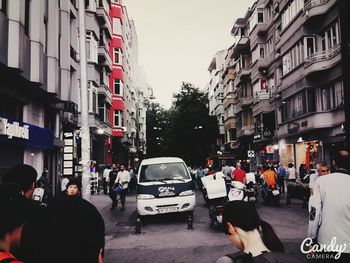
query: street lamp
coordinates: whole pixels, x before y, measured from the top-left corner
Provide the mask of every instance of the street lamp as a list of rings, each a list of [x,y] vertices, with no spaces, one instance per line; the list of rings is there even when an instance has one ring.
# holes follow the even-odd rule
[[[97,133],[100,135],[103,135],[104,133],[104,129],[100,127],[97,129]]]

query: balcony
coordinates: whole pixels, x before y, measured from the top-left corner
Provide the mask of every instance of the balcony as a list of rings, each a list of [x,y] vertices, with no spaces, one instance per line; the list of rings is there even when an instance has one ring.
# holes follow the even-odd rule
[[[109,71],[112,71],[112,60],[110,55],[108,51],[108,46],[104,45],[98,47],[98,62],[99,64],[104,66],[108,68]]]
[[[253,98],[251,97],[242,97],[237,104],[237,109],[243,108],[241,109],[249,107],[252,103],[253,102]]]
[[[256,25],[257,35],[262,36],[264,36],[268,31],[268,24],[266,23],[259,23]]]
[[[314,17],[320,15],[327,13],[330,8],[336,3],[336,0],[308,0],[305,2],[304,9],[305,19],[309,20]]]
[[[224,124],[224,129],[227,130],[232,129],[236,129],[237,125],[236,124],[236,118],[233,116],[228,116],[225,121]]]
[[[100,87],[98,89],[98,94],[103,96],[105,97],[105,101],[109,104],[113,103],[112,102],[112,94],[108,86],[104,84],[100,84]]]
[[[332,48],[325,51],[316,52],[314,53],[310,56],[305,59],[304,67],[306,71],[305,74],[308,75],[315,72],[320,71],[326,70],[332,67],[336,64],[341,61],[341,46],[339,42],[338,44],[333,47]]]
[[[345,121],[345,115],[344,110],[345,109],[341,108],[337,110],[336,109],[331,111],[311,113],[302,116],[292,121],[287,122],[279,125],[279,129],[277,131],[277,135],[279,138],[288,136],[289,134],[298,133],[300,134],[304,132],[309,132],[313,130],[331,128],[338,126]]]
[[[79,58],[78,53],[75,49],[74,47],[70,46],[70,57],[77,63],[79,62]]]
[[[249,78],[250,74],[251,74],[251,70],[248,68],[244,68],[240,70],[237,74],[237,78],[241,79],[239,80],[241,81],[245,79]]]
[[[234,92],[229,92],[224,99],[223,103],[223,107],[225,108],[232,104],[235,104],[237,102],[237,98]]]
[[[108,32],[111,37],[112,33],[112,28],[110,19],[109,14],[109,4],[107,0],[99,0],[99,3],[96,9],[96,13],[99,24],[102,25],[103,28],[107,29]]]
[[[250,42],[248,37],[244,36],[243,35],[237,43],[233,51],[233,54],[234,58],[238,58],[239,54],[246,49],[249,49],[249,46]]]
[[[243,126],[242,128],[237,130],[237,138],[239,138],[245,136],[250,136],[254,134],[254,127],[252,126]]]

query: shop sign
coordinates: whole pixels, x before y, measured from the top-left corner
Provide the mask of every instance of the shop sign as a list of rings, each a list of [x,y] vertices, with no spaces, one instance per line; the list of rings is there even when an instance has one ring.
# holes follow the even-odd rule
[[[269,130],[265,130],[264,132],[263,130],[263,135],[265,138],[269,138],[273,136],[273,132]]]
[[[266,153],[269,154],[273,154],[274,152],[274,146],[272,145],[267,145],[266,148]]]
[[[13,137],[22,139],[29,140],[29,125],[25,125],[25,124],[22,125],[18,122],[14,121],[12,122],[5,118],[1,117],[0,118],[0,135],[4,135],[6,136],[10,139],[14,138]]]
[[[255,134],[254,136],[254,140],[262,139],[261,138],[261,134]]]
[[[7,118],[0,116],[0,140],[5,140],[12,143],[26,145],[32,147],[40,148],[49,149],[53,148],[54,139],[54,135],[53,131],[15,120],[11,120]]]

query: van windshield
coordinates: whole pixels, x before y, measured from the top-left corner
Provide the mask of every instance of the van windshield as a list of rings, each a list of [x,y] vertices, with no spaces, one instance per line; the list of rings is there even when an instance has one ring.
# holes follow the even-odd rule
[[[140,182],[158,181],[167,180],[177,180],[190,179],[187,169],[184,164],[185,163],[162,163],[160,164],[159,164],[142,165],[140,175]]]

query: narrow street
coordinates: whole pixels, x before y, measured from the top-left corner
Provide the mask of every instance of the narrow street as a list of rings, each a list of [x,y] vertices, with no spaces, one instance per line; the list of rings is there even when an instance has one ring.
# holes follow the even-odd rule
[[[101,194],[92,196],[92,201],[97,207],[103,216],[106,224],[106,233],[105,262],[109,263],[118,262],[213,262],[221,256],[227,254],[237,251],[230,244],[224,233],[218,230],[211,229],[209,225],[208,210],[202,197],[201,193],[197,191],[197,205],[194,214],[194,219],[193,230],[188,230],[186,218],[182,215],[175,214],[150,217],[144,220],[140,235],[135,235],[135,229],[134,225],[136,218],[136,198],[135,193],[127,197],[126,211],[119,211],[119,207],[113,211],[109,211],[110,205],[110,200],[108,196]],[[287,205],[285,199],[281,199],[281,207],[277,208],[265,206],[260,202],[257,207],[261,217],[273,226],[277,234],[285,245],[287,252],[296,253],[300,253],[299,247],[307,232],[307,210],[302,208],[302,202],[294,199],[291,205]]]

